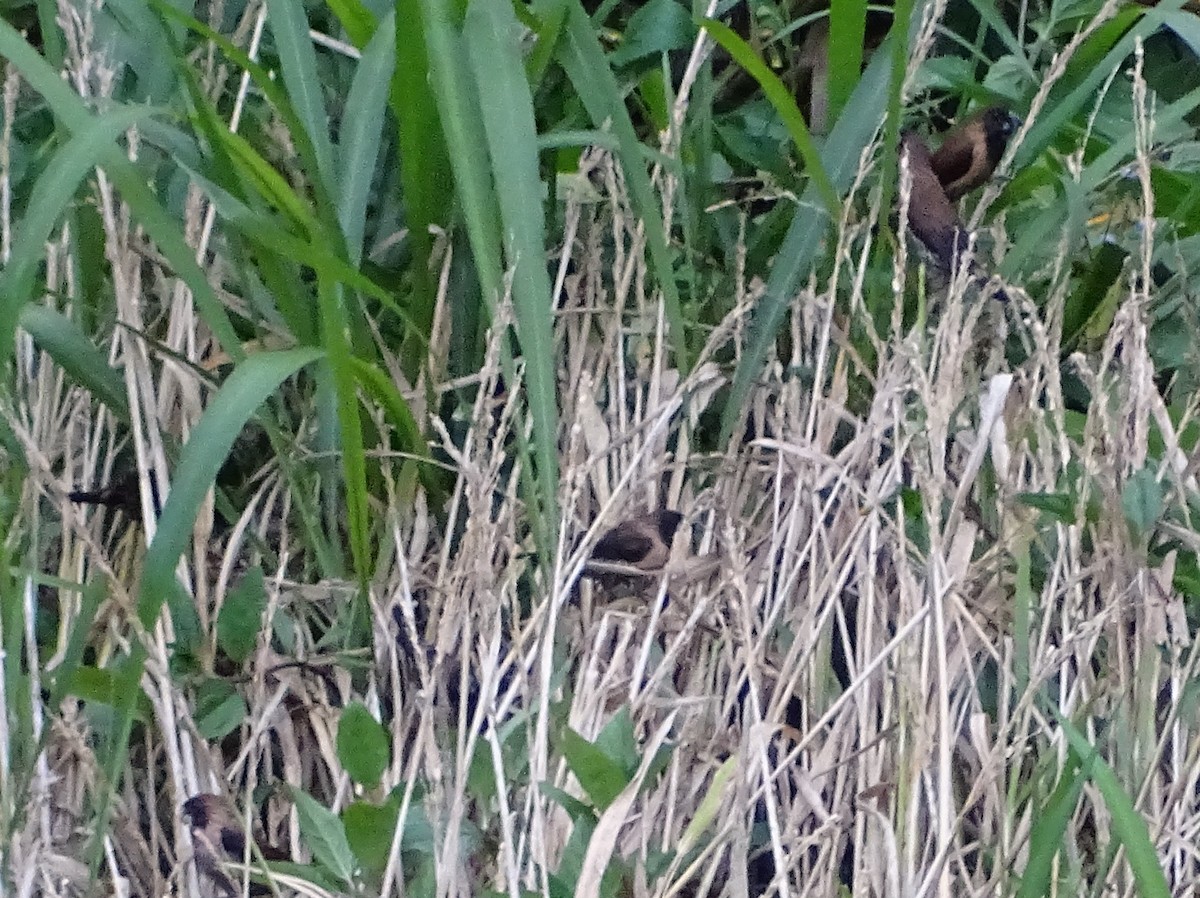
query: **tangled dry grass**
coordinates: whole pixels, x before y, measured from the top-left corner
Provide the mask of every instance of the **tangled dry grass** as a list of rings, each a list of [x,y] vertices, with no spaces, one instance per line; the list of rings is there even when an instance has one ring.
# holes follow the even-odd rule
[[[146,633],[132,614],[145,528],[68,503],[72,486],[107,479],[121,434],[28,340],[19,347],[19,389],[4,413],[35,468],[22,496],[22,526],[40,540],[41,591],[28,576],[19,610],[4,616],[26,635],[34,719],[1,732],[9,788],[7,878],[15,896],[89,894],[81,828],[111,784],[98,755],[105,733],[99,685],[44,702],[70,636],[83,633],[96,668],[118,667],[133,642],[146,648],[145,710],[119,778],[98,888],[123,896],[198,893],[179,804],[200,790],[236,794],[271,840],[310,857],[282,782],[339,811],[356,796],[336,747],[340,708],[359,700],[388,726],[395,752],[376,797],[401,786],[401,819],[433,822],[420,850],[395,837],[379,893],[403,895],[415,851],[427,853],[438,895],[549,893],[579,830],[551,788],[583,798],[559,745],[564,725],[592,741],[621,713],[639,738],[640,766],[631,786],[598,817],[577,872],[578,894],[600,894],[600,874],[622,859],[630,895],[990,896],[1014,889],[1054,790],[1074,763],[1060,719],[1074,721],[1117,775],[1145,822],[1176,895],[1200,879],[1195,645],[1169,560],[1154,566],[1123,505],[1154,434],[1168,445],[1162,479],[1181,516],[1174,537],[1195,546],[1187,517],[1195,464],[1177,447],[1186,426],[1163,408],[1147,346],[1147,296],[1133,280],[1102,348],[1071,363],[1096,398],[1084,417],[1067,409],[1055,299],[1035,304],[1014,285],[1007,306],[983,300],[966,278],[929,292],[927,317],[902,327],[906,268],[894,272],[893,336],[873,334],[874,359],[855,351],[842,309],[863,314],[869,228],[845,225],[833,274],[795,297],[786,346],[755,386],[740,439],[716,456],[695,448],[741,346],[761,284],[738,271],[736,305],[689,373],[670,366],[662,308],[647,291],[642,236],[610,157],[596,151],[583,167],[599,201],[571,203],[558,285],[562,476],[560,553],[545,569],[532,559],[511,449],[524,424],[518,383],[504,383],[496,357],[480,374],[465,439],[431,424],[457,478],[447,516],[396,491],[379,499],[381,548],[369,595],[372,641],[334,651],[315,636],[355,591],[347,583],[306,580],[305,545],[275,459],[264,459],[253,500],[235,527],[216,530],[206,509],[182,569],[213,667],[217,613],[247,561],[258,564],[250,533],[274,549],[258,648],[235,678],[246,716],[230,737],[209,741],[195,684],[174,674],[172,617]],[[144,330],[187,359],[207,340],[186,293],[155,263],[102,176],[97,184],[118,303],[112,350],[135,404],[137,455],[165,473],[164,433],[184,437],[204,406],[197,374],[136,338]],[[622,516],[662,506],[686,515],[666,574],[636,597],[612,602],[580,577],[591,544]],[[1135,894],[1108,803],[1089,783],[1066,825],[1057,875],[1063,894]],[[70,236],[48,251],[50,289],[72,297]],[[451,675],[473,676],[480,700],[472,707],[435,701]],[[46,658],[36,656],[39,603],[53,604],[61,636]],[[402,658],[397,627],[419,631],[432,653]],[[1067,496],[1062,519],[1040,512],[1028,495]],[[1021,343],[1027,361],[1010,371],[1002,347]],[[670,748],[664,769],[650,771],[660,748]],[[448,348],[434,342],[432,372]],[[192,233],[205,221],[197,196]],[[494,782],[480,791],[481,765]]]

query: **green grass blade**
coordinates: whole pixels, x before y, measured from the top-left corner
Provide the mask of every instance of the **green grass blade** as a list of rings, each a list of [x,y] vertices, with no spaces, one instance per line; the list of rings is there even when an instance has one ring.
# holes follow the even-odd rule
[[[1060,714],[1058,719],[1072,749],[1082,758],[1091,778],[1103,797],[1111,817],[1112,832],[1123,845],[1140,898],[1169,898],[1171,892],[1144,818],[1135,807],[1129,793],[1119,782],[1112,768],[1072,723]]]
[[[827,49],[828,59],[828,90],[829,120],[836,120],[844,109],[861,75],[867,11],[867,0],[839,0],[830,4],[830,29]]]
[[[223,305],[209,283],[206,274],[195,260],[195,250],[185,240],[180,223],[164,209],[146,182],[143,174],[125,159],[114,147],[103,162],[106,171],[133,212],[134,217],[146,230],[170,265],[192,292],[202,317],[213,332],[220,346],[236,361],[243,356],[241,345]]]
[[[400,439],[401,449],[425,460],[430,460],[431,456],[419,425],[410,408],[391,379],[377,367],[352,357],[349,361],[350,367],[359,383],[379,402]]]
[[[119,372],[110,366],[105,355],[100,352],[74,321],[54,309],[27,303],[20,311],[19,324],[33,339],[39,348],[48,353],[63,370],[109,408],[118,419],[129,422],[129,407],[123,379]]]
[[[819,153],[791,91],[754,51],[750,46],[726,25],[718,21],[707,19],[701,24],[710,34],[758,83],[787,128],[805,163],[805,171],[811,179],[830,219],[836,221],[840,216],[840,199],[827,174]]]
[[[152,626],[169,591],[174,590],[176,566],[190,539],[196,514],[239,433],[258,408],[284,380],[322,356],[319,350],[305,348],[256,354],[239,363],[209,404],[182,449],[172,484],[152,541],[147,551],[138,605],[139,617],[145,627]]]
[[[1022,873],[1017,898],[1036,898],[1053,893],[1052,880],[1054,859],[1062,847],[1062,842],[1087,779],[1086,771],[1082,770],[1078,756],[1071,751],[1056,788],[1034,820],[1029,839],[1029,853],[1025,868]]]
[[[93,118],[84,113],[76,120],[72,136],[54,155],[34,184],[28,205],[16,234],[9,261],[0,275],[0,340],[0,362],[12,351],[12,339],[20,312],[33,295],[35,277],[41,268],[46,243],[55,227],[66,213],[84,179],[94,170],[97,160],[113,147],[117,138],[140,120],[154,114],[151,108],[120,107]]]
[[[422,0],[421,6],[426,29],[430,77],[437,103],[438,119],[447,145],[456,147],[456,152],[449,157],[454,176],[456,195],[463,207],[463,214],[484,297],[490,304],[500,298],[502,287],[502,262],[499,235],[500,214],[492,183],[491,169],[477,93],[462,39],[454,20],[449,0]]]
[[[818,189],[814,183],[806,190],[776,258],[765,292],[755,311],[747,347],[737,368],[722,419],[720,442],[724,444],[730,437],[744,410],[751,386],[760,373],[797,288],[814,263],[819,248],[833,224],[823,207],[818,206]],[[822,156],[834,190],[847,190],[857,169],[862,150],[867,146],[882,121],[888,98],[891,71],[890,44],[885,44],[874,54],[849,104],[829,135]],[[887,40],[897,39],[894,32]]]
[[[332,379],[338,433],[332,434],[327,441],[331,447],[340,448],[345,491],[346,519],[349,531],[351,554],[360,583],[364,583],[369,574],[370,543],[366,467],[360,412],[351,360],[354,356],[349,337],[349,321],[344,302],[344,291],[332,281],[321,280],[317,286],[322,319],[322,338]]]
[[[336,201],[339,221],[351,265],[358,265],[362,258],[369,192],[380,151],[382,129],[395,62],[394,13],[390,11],[364,50],[351,85],[339,131],[339,154],[341,173]]]
[[[520,27],[508,3],[477,3],[470,4],[463,29],[469,58],[473,65],[503,227],[505,254],[511,274],[516,329],[525,363],[525,387],[533,423],[533,442],[538,464],[536,472],[541,501],[540,516],[550,535],[556,532],[558,472],[557,444],[558,414],[550,283],[545,258],[545,222],[542,202],[543,186],[539,172],[533,104],[520,51]]]
[[[426,337],[432,324],[436,301],[436,288],[430,269],[433,246],[430,229],[447,225],[452,206],[448,201],[456,189],[450,174],[460,175],[456,158],[464,148],[455,142],[445,117],[450,110],[443,103],[445,93],[459,91],[466,64],[440,58],[433,42],[451,40],[441,32],[448,28],[457,38],[457,24],[449,0],[397,0],[395,7],[396,62],[391,84],[390,104],[398,124],[397,138],[400,152],[400,176],[410,240],[413,250],[413,282],[412,313]],[[412,373],[424,358],[402,360]],[[454,155],[447,152],[447,146],[456,147]],[[441,82],[448,75],[450,83]]]
[[[295,148],[301,170],[313,174],[309,180],[318,217],[330,232],[322,237],[336,245],[341,243],[341,234],[332,230],[338,216],[329,199],[328,188],[333,185],[320,175],[324,171],[318,158],[318,151],[309,135],[308,125],[301,120],[291,101],[274,76],[248,57],[246,53],[213,29],[170,5],[164,0],[149,0],[165,22],[174,22],[214,43],[231,61],[248,74],[255,85],[270,102],[282,119]],[[190,72],[184,68],[186,56],[180,49],[174,53],[181,76],[190,78]],[[331,146],[326,134],[323,143]],[[325,119],[320,119],[322,127],[326,127]],[[164,35],[163,40],[171,40],[170,36]],[[302,82],[306,76],[298,75]]]
[[[328,195],[335,195],[336,175],[333,149],[329,136],[328,117],[323,98],[323,85],[317,70],[317,62],[303,5],[292,0],[267,0],[268,17],[281,63],[283,80],[294,109],[313,148],[318,171],[308,173],[310,177],[318,176]]]
[[[417,471],[428,493],[435,497],[442,497],[446,488],[438,479],[438,472],[433,466],[433,458],[421,429],[409,406],[389,376],[377,367],[352,357],[349,361],[350,367],[358,383],[368,395],[378,402],[396,434],[397,443],[400,450],[413,456],[420,466]]]
[[[662,292],[670,330],[670,339],[678,367],[686,372],[691,364],[684,319],[660,206],[641,158],[640,144],[625,105],[623,94],[605,57],[592,22],[578,2],[568,4],[565,29],[560,41],[558,58],[596,128],[610,126],[618,138],[621,148],[620,156],[634,210],[644,227],[655,278]]]
[[[194,257],[194,251],[184,240],[179,224],[165,212],[148,186],[144,175],[128,159],[122,151],[114,145],[98,149],[101,155],[92,163],[102,165],[139,221],[175,270],[193,292],[202,315],[220,344],[235,358],[240,357],[240,345],[228,317]],[[42,96],[58,119],[72,132],[85,128],[93,117],[81,100],[12,27],[0,19],[0,56],[8,59],[20,72],[30,86]],[[16,320],[0,317],[0,328],[7,324],[9,329],[0,331],[0,363],[12,352],[11,327]],[[7,302],[0,316],[17,314]]]

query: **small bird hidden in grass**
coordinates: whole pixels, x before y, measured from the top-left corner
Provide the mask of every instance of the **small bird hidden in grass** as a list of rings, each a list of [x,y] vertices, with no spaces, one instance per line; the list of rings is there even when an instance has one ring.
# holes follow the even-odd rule
[[[1012,135],[1020,125],[1020,120],[1008,110],[998,106],[992,106],[972,115],[946,133],[937,151],[930,157],[931,166],[949,200],[953,202],[987,182],[993,175]]]
[[[1000,107],[990,107],[966,120],[947,134],[938,150],[932,154],[923,139],[913,131],[902,133],[901,147],[908,160],[911,185],[907,225],[943,269],[949,271],[965,253],[969,244],[968,232],[958,213],[955,201],[983,184],[993,175],[1019,120]]]
[[[194,860],[198,869],[212,880],[220,892],[231,897],[241,894],[241,890],[225,870],[223,865],[228,862],[240,864],[247,858],[245,833],[233,810],[222,797],[211,793],[199,793],[182,804],[182,816],[190,828],[194,850]],[[282,850],[256,840],[259,855],[266,861],[290,861],[290,855]],[[271,894],[271,889],[262,883],[250,882],[248,894],[255,896]],[[252,850],[249,859],[252,863],[258,858]]]
[[[942,185],[933,170],[929,151],[923,140],[913,132],[905,132],[902,136],[902,148],[907,158],[911,187],[908,210],[908,225],[911,231],[930,252],[940,267],[949,270],[953,268],[955,261],[965,255],[969,242],[968,234],[953,203],[949,200]]]
[[[90,490],[78,490],[70,492],[67,497],[71,502],[104,506],[121,511],[131,519],[138,520],[141,516],[141,495],[140,490],[141,476],[138,468],[134,466],[117,472],[106,485]],[[158,494],[157,486],[152,476],[150,482],[152,498],[156,512],[161,512],[161,504]]]
[[[648,579],[662,573],[670,557],[672,541],[684,517],[680,512],[668,509],[662,509],[626,519],[605,533],[596,544],[584,572],[611,593],[635,589]]]

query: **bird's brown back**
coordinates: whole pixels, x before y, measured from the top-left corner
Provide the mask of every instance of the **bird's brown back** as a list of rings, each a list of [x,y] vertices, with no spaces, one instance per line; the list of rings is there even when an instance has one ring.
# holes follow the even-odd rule
[[[1018,123],[1017,119],[1003,107],[993,106],[972,115],[947,133],[937,151],[931,155],[931,167],[943,187],[948,200],[952,203],[985,183],[993,174]]]
[[[949,199],[932,165],[930,152],[922,139],[912,131],[902,134],[902,148],[907,156],[911,182],[911,191],[908,212],[908,224],[913,233],[929,250],[944,268],[950,269],[956,256],[962,256],[968,245],[968,236],[954,205]]]

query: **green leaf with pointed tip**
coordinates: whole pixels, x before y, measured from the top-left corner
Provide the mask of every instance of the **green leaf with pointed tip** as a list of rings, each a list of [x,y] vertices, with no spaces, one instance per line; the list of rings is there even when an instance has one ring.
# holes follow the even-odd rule
[[[350,847],[342,821],[331,811],[300,789],[292,787],[290,791],[298,814],[300,829],[306,843],[312,851],[315,859],[346,887],[353,882],[357,866],[353,852]]]
[[[341,815],[347,839],[357,859],[368,873],[375,876],[381,875],[386,868],[398,819],[401,796],[393,793],[382,807],[362,801],[352,802]]]
[[[216,679],[206,679],[196,690],[194,717],[197,731],[206,740],[214,741],[222,739],[238,728],[246,718],[248,711],[245,701],[233,686],[224,680]]]
[[[676,0],[649,0],[633,12],[623,30],[623,40],[609,58],[611,65],[621,67],[645,58],[674,50],[689,48],[696,38],[696,27],[689,11]]]
[[[561,748],[569,767],[597,809],[602,812],[610,805],[628,784],[632,778],[619,762],[610,757],[601,747],[588,741],[570,728],[566,728],[561,737]]]

